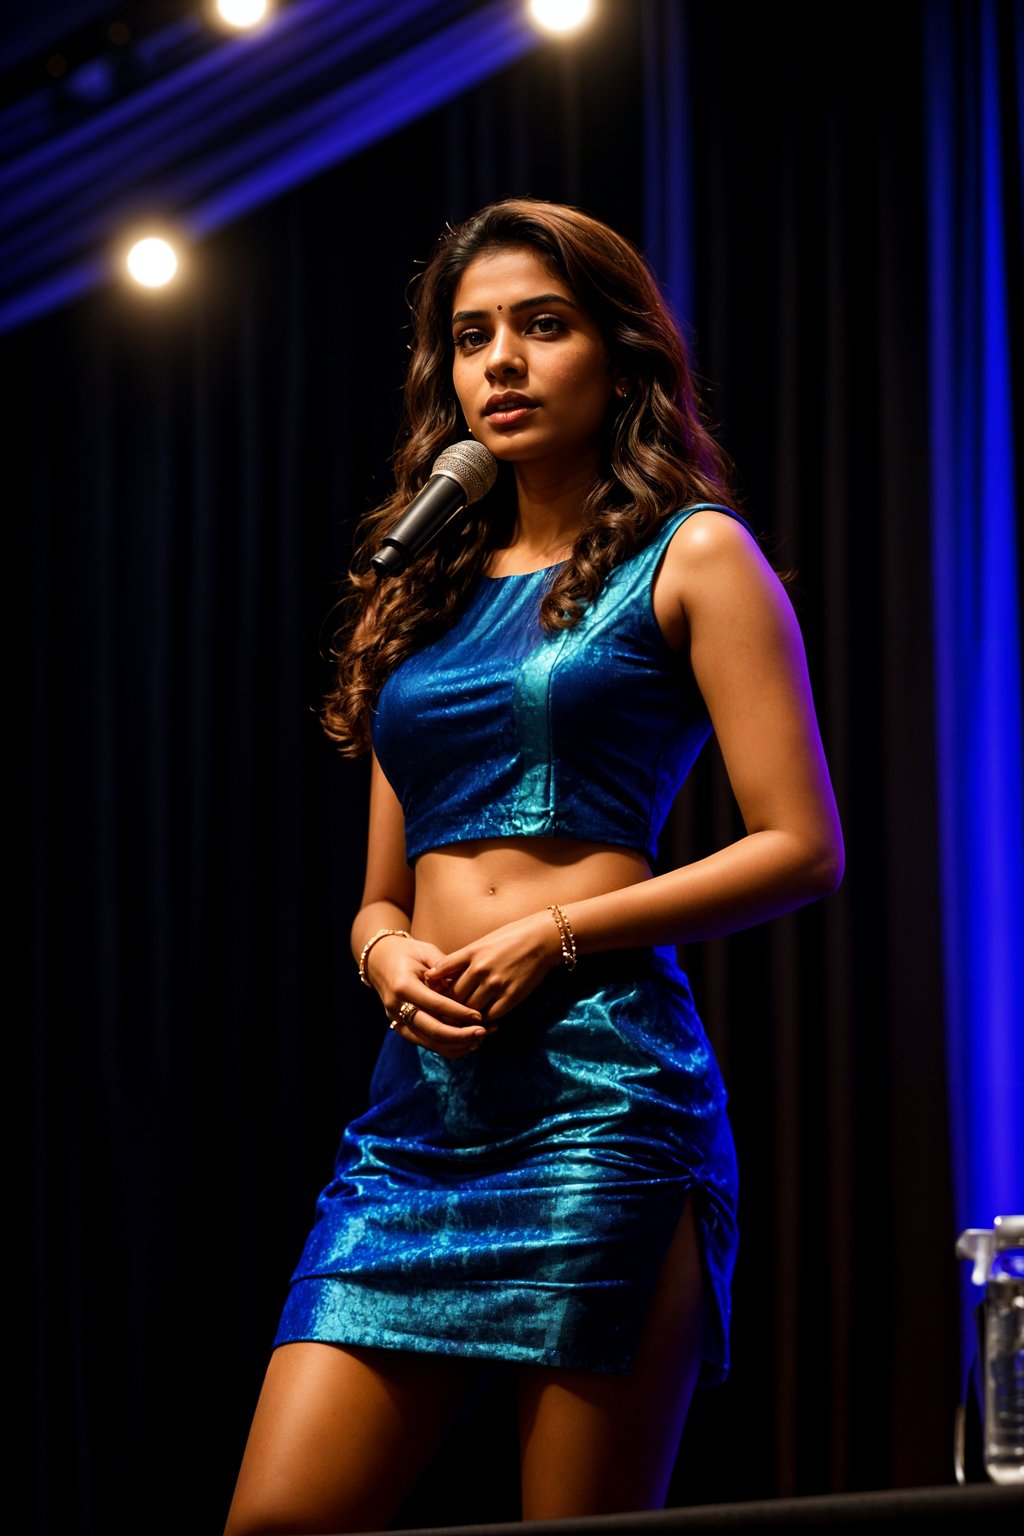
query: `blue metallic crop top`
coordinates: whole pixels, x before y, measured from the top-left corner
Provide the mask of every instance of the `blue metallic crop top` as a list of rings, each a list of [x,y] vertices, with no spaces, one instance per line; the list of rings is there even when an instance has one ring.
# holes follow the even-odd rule
[[[652,599],[653,580],[672,534],[692,513],[710,508],[745,521],[729,508],[700,502],[667,518],[644,549],[612,571],[577,626],[548,636],[539,627],[539,603],[554,568],[500,578],[481,577],[461,614],[445,634],[398,665],[381,690],[371,730],[378,760],[404,811],[408,861],[430,849],[477,839],[554,836],[631,848],[654,860],[657,840],[671,804],[711,731],[708,713],[686,660],[671,651],[656,621]]]

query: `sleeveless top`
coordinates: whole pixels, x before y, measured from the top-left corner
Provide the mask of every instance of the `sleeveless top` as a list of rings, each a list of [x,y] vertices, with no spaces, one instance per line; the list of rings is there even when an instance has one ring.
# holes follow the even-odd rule
[[[659,833],[677,793],[711,731],[710,719],[686,659],[672,652],[659,629],[652,602],[653,581],[670,539],[680,525],[698,510],[718,510],[749,526],[729,507],[700,502],[667,517],[644,548],[612,571],[576,626],[547,636],[538,624],[539,603],[558,566],[522,575],[480,577],[459,617],[441,637],[402,662],[387,679],[380,694],[371,729],[377,758],[404,811],[407,860],[428,850],[469,840],[514,837],[561,837],[629,848],[655,860]]]

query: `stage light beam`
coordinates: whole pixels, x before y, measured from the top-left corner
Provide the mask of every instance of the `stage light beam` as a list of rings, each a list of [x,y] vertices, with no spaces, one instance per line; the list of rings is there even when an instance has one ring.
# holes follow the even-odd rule
[[[129,273],[138,285],[148,288],[163,288],[172,281],[178,269],[178,257],[172,245],[161,237],[150,236],[136,241],[127,253],[126,264]]]
[[[216,0],[215,10],[220,19],[230,27],[241,30],[256,26],[266,19],[269,8],[268,0]]]
[[[576,30],[591,18],[593,7],[592,0],[529,0],[528,10],[535,24],[543,30],[553,33],[564,34]]]

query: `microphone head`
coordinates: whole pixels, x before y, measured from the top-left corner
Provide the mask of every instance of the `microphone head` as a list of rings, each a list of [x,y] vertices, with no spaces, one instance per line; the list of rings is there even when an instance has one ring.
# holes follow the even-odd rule
[[[497,476],[498,464],[493,455],[481,444],[471,438],[456,442],[442,451],[435,460],[431,471],[432,475],[443,474],[455,480],[462,488],[466,495],[466,505],[479,501],[491,488]]]

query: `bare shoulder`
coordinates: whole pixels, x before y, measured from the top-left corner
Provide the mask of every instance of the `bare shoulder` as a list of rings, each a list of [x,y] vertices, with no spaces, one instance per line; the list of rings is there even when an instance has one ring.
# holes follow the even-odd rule
[[[705,509],[688,518],[671,537],[657,576],[653,596],[657,619],[670,645],[684,646],[694,623],[711,611],[728,620],[728,616],[749,615],[751,607],[791,608],[783,586],[747,526],[726,513]]]
[[[665,555],[664,565],[684,578],[690,573],[705,571],[720,563],[759,566],[771,570],[754,536],[742,522],[726,513],[707,508],[695,513],[686,519],[670,538]]]

